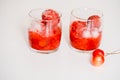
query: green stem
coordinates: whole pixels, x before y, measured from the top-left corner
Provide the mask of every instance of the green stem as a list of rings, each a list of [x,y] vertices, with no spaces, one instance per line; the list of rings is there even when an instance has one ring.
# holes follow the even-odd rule
[[[107,53],[105,56],[116,54],[120,54],[120,49],[116,50],[110,53]]]

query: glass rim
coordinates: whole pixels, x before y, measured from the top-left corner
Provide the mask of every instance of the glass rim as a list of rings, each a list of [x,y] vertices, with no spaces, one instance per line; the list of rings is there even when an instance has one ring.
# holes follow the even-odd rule
[[[85,21],[87,20],[87,21],[91,21],[92,20],[84,19],[84,18],[81,18],[75,15],[74,15],[74,12],[75,10],[81,10],[82,9],[84,10],[86,9],[86,10],[93,10],[93,11],[99,12],[101,15],[100,16],[101,19],[103,17],[103,12],[102,11],[94,8],[86,8],[86,7],[83,7],[83,8],[74,8],[74,9],[72,9],[71,14],[74,17],[78,19]],[[93,20],[92,21],[93,21]]]
[[[32,14],[33,11],[41,11],[41,12],[48,9],[52,9],[56,11],[59,15],[60,16],[52,20],[59,19],[63,16],[62,15],[61,12],[56,10],[57,9],[49,8],[34,8],[36,9],[31,9],[28,14],[29,16],[30,17],[37,20],[42,20],[40,17],[42,16],[39,17],[39,18],[34,17]],[[53,21],[51,20],[44,20],[45,21]]]

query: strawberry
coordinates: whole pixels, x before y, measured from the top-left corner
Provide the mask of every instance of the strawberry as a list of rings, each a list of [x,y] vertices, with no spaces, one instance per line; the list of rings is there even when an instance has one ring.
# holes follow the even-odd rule
[[[99,28],[101,25],[101,21],[99,16],[97,15],[93,15],[89,17],[87,23],[91,25],[90,26],[97,28]]]
[[[72,22],[72,23],[70,27],[72,28],[72,31],[79,32],[82,28],[86,27],[86,22],[79,21],[76,21]]]
[[[59,23],[60,19],[59,12],[58,14],[55,10],[51,9],[49,9],[45,10],[42,14],[42,20],[46,21],[48,24],[49,25],[55,26]]]

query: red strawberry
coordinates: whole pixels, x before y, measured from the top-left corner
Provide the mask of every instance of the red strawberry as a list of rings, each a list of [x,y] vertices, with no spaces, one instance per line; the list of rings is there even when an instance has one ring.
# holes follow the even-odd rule
[[[45,10],[42,14],[42,19],[46,21],[48,24],[49,25],[56,26],[59,22],[60,18],[59,13],[58,14],[55,10],[51,9],[49,9]]]
[[[101,21],[99,16],[97,15],[93,15],[89,17],[87,23],[91,25],[90,26],[98,28],[101,26]]]
[[[71,25],[72,31],[76,31],[74,32],[78,31],[82,30],[80,29],[86,27],[86,22],[78,21],[74,21]]]

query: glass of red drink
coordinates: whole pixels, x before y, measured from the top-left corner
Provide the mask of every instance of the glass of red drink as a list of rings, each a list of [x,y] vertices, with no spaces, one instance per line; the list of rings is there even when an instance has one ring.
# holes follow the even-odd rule
[[[28,29],[28,38],[30,46],[31,49],[38,52],[43,53],[48,53],[56,51],[59,47],[61,39],[61,22],[60,17],[61,19],[61,13],[55,10],[51,9],[34,9],[30,11],[29,14],[30,20],[31,18],[30,27]]]
[[[76,50],[81,51],[90,51],[95,49],[99,47],[100,45],[102,34],[102,19],[103,15],[101,11],[95,9],[87,8],[76,8],[78,9],[73,9],[71,12],[70,26],[69,30],[70,34],[70,43],[72,47]]]

